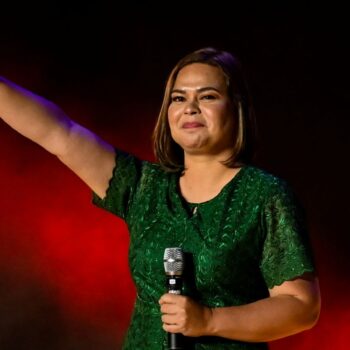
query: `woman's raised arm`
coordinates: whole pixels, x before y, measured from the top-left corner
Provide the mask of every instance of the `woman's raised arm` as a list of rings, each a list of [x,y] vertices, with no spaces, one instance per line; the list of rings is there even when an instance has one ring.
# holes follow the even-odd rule
[[[110,145],[102,140],[90,131],[71,120],[57,105],[9,81],[4,78],[0,77],[0,118],[15,130],[24,136],[35,142],[57,157],[75,173],[94,191],[101,197],[105,195],[115,162],[115,155],[114,148]]]

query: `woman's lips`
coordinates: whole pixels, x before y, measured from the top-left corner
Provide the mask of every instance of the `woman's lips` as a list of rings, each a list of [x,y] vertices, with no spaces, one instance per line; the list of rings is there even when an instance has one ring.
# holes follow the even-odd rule
[[[204,125],[198,122],[188,122],[184,123],[182,127],[186,129],[194,128],[203,127]]]

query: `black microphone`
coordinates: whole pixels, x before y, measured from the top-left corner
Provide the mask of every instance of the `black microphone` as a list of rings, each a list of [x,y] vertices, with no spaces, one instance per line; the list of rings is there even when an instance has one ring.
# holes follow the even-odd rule
[[[181,248],[177,247],[173,248],[166,248],[164,252],[164,267],[166,275],[166,285],[169,293],[174,294],[181,294],[182,290],[182,276],[184,265],[184,254]],[[184,336],[180,333],[168,333],[168,350],[181,350],[185,349],[184,344]]]

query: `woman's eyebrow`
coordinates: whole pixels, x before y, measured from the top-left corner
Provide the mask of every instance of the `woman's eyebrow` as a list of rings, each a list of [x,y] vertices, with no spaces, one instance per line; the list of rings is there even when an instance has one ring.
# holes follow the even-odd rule
[[[213,90],[217,92],[220,92],[220,90],[214,87],[210,86],[206,87],[204,87],[196,89],[197,92],[203,92],[211,90]],[[183,94],[186,93],[186,89],[174,89],[170,92],[173,93],[179,93]]]

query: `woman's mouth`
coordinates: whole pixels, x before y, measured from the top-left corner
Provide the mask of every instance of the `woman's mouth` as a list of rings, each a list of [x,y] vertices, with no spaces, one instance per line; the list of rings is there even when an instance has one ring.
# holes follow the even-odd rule
[[[186,129],[197,128],[205,126],[201,123],[197,122],[187,122],[183,124],[182,128]]]

